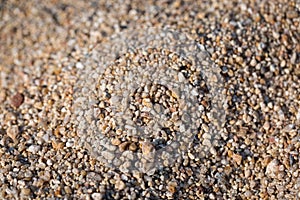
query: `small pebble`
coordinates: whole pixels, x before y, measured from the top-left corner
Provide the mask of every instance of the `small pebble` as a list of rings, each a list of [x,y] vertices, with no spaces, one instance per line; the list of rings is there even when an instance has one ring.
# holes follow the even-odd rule
[[[17,125],[14,125],[10,126],[7,130],[7,135],[15,142],[17,139],[17,137],[19,133],[19,127]]]
[[[35,154],[40,150],[40,146],[36,145],[32,145],[28,147],[27,151],[32,153]]]
[[[152,153],[154,149],[153,145],[149,142],[143,142],[142,145],[142,153],[147,156],[151,154]]]
[[[11,101],[11,105],[15,107],[16,108],[18,108],[23,104],[24,100],[24,95],[20,93],[15,94],[13,97],[12,95]]]

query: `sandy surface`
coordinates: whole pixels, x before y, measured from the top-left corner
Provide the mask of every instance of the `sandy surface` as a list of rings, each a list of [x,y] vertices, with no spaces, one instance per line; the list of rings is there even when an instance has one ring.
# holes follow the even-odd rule
[[[25,1],[1,0],[0,5],[0,194],[0,199],[300,199],[300,192],[300,50],[300,4],[299,0],[287,1],[245,1],[110,1]],[[169,41],[167,35],[158,35],[167,31],[172,31]],[[173,48],[179,44],[183,45],[184,49]],[[198,62],[193,52],[199,52]],[[148,159],[144,167],[142,159]],[[121,97],[130,103],[121,101]],[[131,164],[124,166],[129,160]]]

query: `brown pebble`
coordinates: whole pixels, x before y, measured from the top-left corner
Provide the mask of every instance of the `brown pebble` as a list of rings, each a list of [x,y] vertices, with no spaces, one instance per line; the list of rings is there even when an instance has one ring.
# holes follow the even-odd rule
[[[56,193],[54,193],[56,197],[61,197],[62,196],[61,193],[61,189],[59,188],[54,192]]]
[[[240,165],[242,161],[242,156],[238,154],[233,153],[232,158],[238,165]]]
[[[232,172],[232,167],[231,169],[230,165],[226,165],[224,169],[225,174],[228,175]]]
[[[64,147],[64,143],[55,141],[54,139],[52,142],[52,147],[56,150],[62,149]]]
[[[21,195],[24,196],[29,196],[31,194],[31,190],[27,188],[22,188],[21,191]]]
[[[170,183],[169,181],[168,187],[168,191],[173,194],[176,192],[177,183],[175,181],[171,181]]]
[[[67,194],[71,194],[72,192],[71,188],[69,186],[65,186],[64,189],[65,193]]]
[[[240,165],[242,161],[242,156],[238,154],[235,154],[233,151],[229,150],[228,152],[228,156],[234,160],[238,165]]]
[[[126,150],[129,145],[129,142],[124,142],[120,144],[119,145],[119,150],[122,152]]]
[[[24,95],[20,93],[15,94],[13,97],[12,95],[11,101],[11,105],[15,107],[16,108],[20,107],[20,106],[24,101]]]
[[[137,145],[135,143],[131,143],[129,146],[129,150],[134,151],[137,149]]]

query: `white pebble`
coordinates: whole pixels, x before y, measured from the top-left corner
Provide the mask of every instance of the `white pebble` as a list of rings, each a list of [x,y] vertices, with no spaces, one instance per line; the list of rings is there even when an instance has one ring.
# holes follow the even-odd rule
[[[103,195],[100,193],[93,193],[91,196],[93,200],[101,200]]]
[[[278,164],[279,164],[277,159],[272,160],[267,166],[266,169],[266,175],[270,176],[271,177],[276,177],[279,169]]]
[[[66,143],[66,147],[72,147],[74,144],[74,142],[72,141],[67,141]]]
[[[35,154],[40,150],[40,146],[36,145],[32,145],[28,147],[30,148],[27,149],[27,151],[32,153]]]
[[[83,69],[84,67],[82,63],[81,62],[77,62],[76,64],[76,68],[79,69]]]
[[[48,159],[46,162],[48,166],[51,166],[53,163],[51,159]]]

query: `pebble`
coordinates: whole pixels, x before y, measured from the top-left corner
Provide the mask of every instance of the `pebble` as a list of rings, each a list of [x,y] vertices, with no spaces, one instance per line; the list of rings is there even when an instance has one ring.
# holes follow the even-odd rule
[[[299,17],[299,12],[298,12],[294,10],[290,11],[289,10],[286,14],[287,18],[292,19]]]
[[[104,151],[102,154],[105,159],[110,161],[114,159],[115,158],[115,154],[111,152],[107,151]]]
[[[100,193],[93,193],[91,196],[93,200],[99,200],[103,199],[103,195]]]
[[[173,194],[176,192],[177,182],[173,181],[170,181],[168,184],[168,191]]]
[[[194,160],[195,158],[195,156],[189,152],[188,151],[188,155],[191,160]]]
[[[112,145],[118,146],[119,144],[120,146],[121,141],[117,138],[113,138],[111,141]]]
[[[74,144],[74,142],[72,141],[67,141],[66,143],[66,147],[72,147]]]
[[[131,143],[129,146],[129,150],[134,151],[136,151],[137,147],[138,146],[134,143]]]
[[[84,69],[84,67],[82,63],[81,62],[77,62],[76,64],[76,68],[79,69]]]
[[[269,122],[267,121],[266,121],[263,126],[263,127],[267,132],[269,130],[270,126]]]
[[[117,180],[115,184],[117,190],[122,190],[126,187],[125,183],[121,180]]]
[[[16,108],[18,108],[23,104],[24,100],[24,95],[20,93],[16,93],[16,94],[12,96],[11,101],[11,105],[15,107]]]
[[[17,137],[19,134],[19,127],[16,125],[11,125],[13,126],[9,126],[7,130],[7,136],[11,138],[15,143],[17,139]]]
[[[27,197],[28,196],[31,194],[31,190],[28,188],[23,188],[21,191],[21,196]]]
[[[125,151],[130,144],[129,142],[124,142],[118,145],[118,146],[121,152]]]
[[[149,142],[143,142],[142,145],[142,151],[143,155],[148,156],[152,153],[153,153],[154,149],[153,145]]]
[[[205,147],[206,146],[211,147],[211,141],[208,139],[204,139],[202,143]]]
[[[35,154],[40,150],[40,146],[36,145],[32,145],[28,147],[27,151],[32,153]]]
[[[274,159],[267,165],[266,170],[266,175],[273,178],[276,178],[278,174],[279,170],[279,163],[277,159]]]

